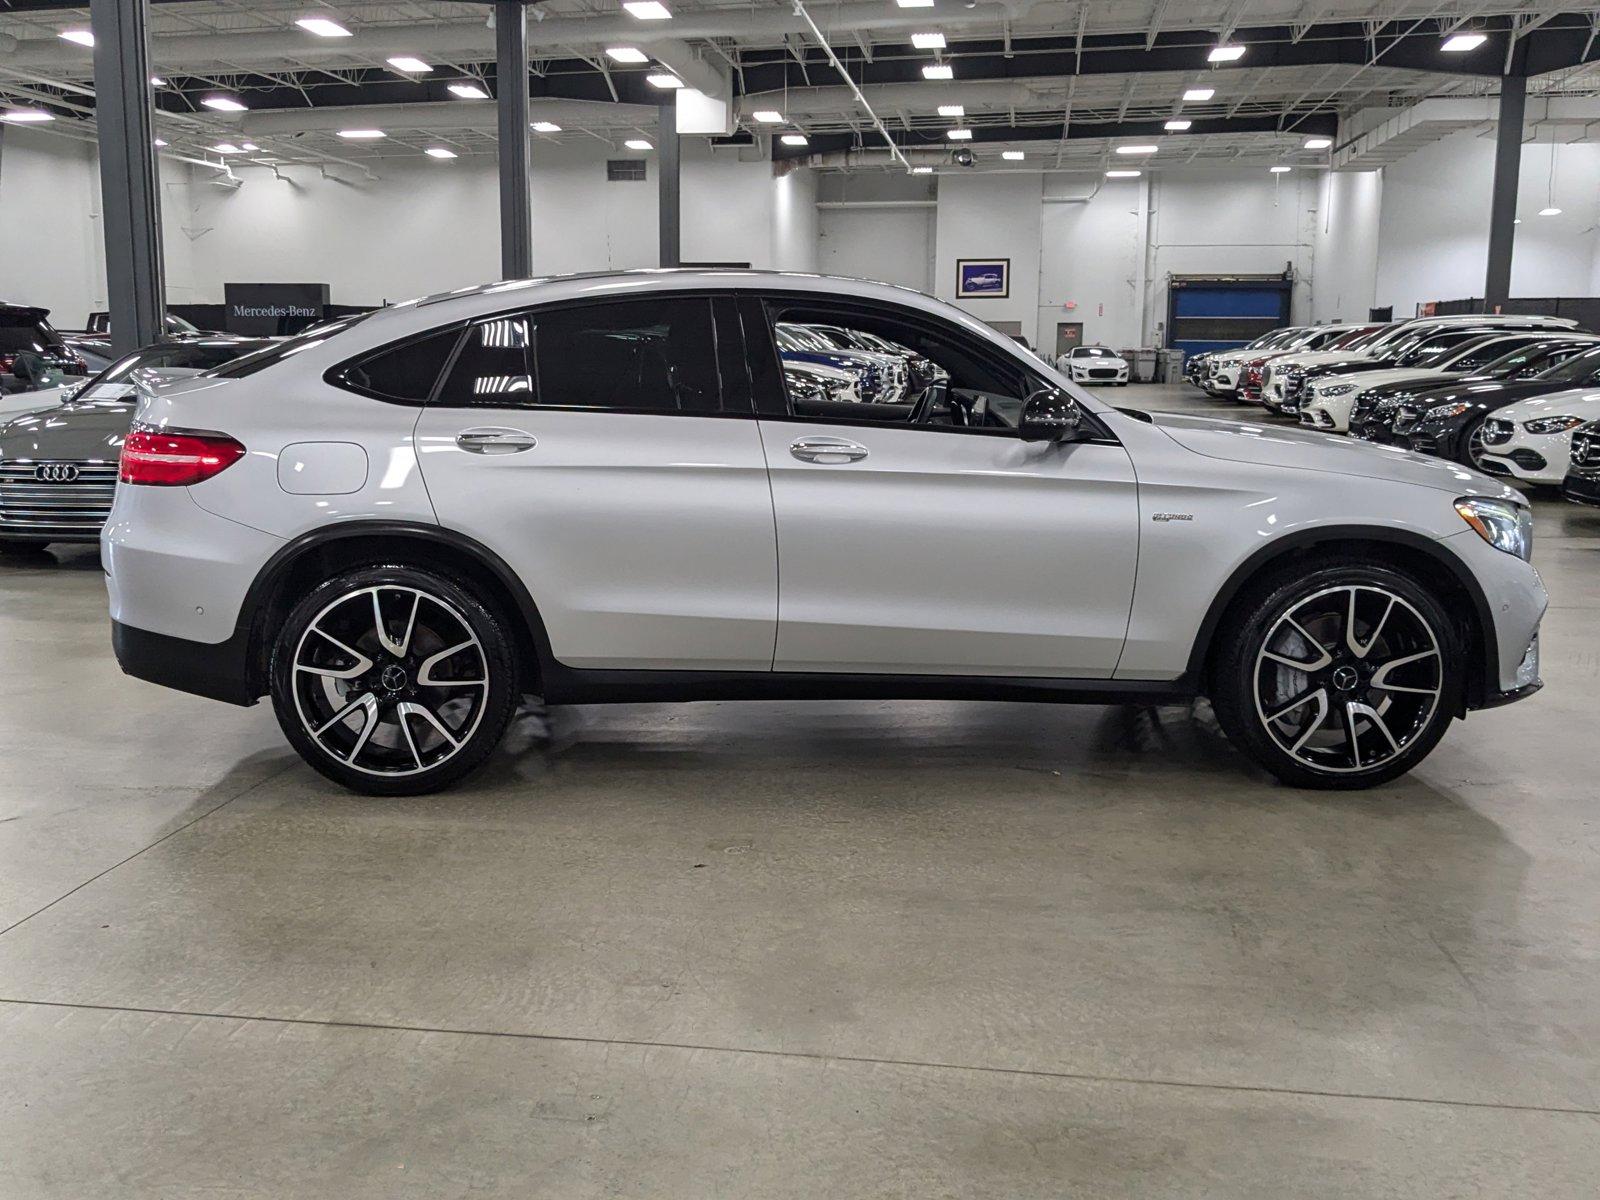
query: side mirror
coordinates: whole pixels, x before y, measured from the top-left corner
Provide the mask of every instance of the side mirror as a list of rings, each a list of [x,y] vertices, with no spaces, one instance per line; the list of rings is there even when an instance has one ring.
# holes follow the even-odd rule
[[[1082,410],[1072,397],[1059,390],[1049,389],[1033,393],[1024,400],[1018,435],[1025,441],[1070,442],[1078,439],[1082,423]]]

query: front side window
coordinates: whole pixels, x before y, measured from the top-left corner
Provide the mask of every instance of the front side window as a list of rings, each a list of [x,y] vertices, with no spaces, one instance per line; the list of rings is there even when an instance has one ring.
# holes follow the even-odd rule
[[[494,317],[469,325],[455,361],[436,399],[439,404],[468,407],[544,407],[646,412],[717,413],[724,408],[710,298],[700,297],[659,298],[578,304]]]
[[[1046,379],[981,341],[930,317],[872,305],[853,306],[846,302],[773,300],[767,306],[781,369],[785,410],[789,416],[838,423],[867,423],[950,429],[997,434],[1014,434],[1026,395],[1050,386]],[[841,328],[874,345],[889,345],[890,351],[816,350],[814,332],[818,327]],[[1092,358],[1111,355],[1104,347],[1083,347]]]

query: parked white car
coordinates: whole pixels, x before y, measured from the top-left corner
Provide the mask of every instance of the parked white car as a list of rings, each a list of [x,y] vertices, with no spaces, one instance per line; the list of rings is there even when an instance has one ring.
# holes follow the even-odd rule
[[[1357,397],[1367,389],[1397,383],[1443,383],[1486,365],[1518,349],[1565,335],[1565,331],[1521,331],[1487,334],[1420,359],[1418,365],[1357,371],[1314,379],[1305,387],[1299,417],[1300,423],[1321,430],[1348,433]]]
[[[1084,385],[1099,384],[1128,385],[1130,369],[1128,362],[1116,352],[1102,346],[1076,346],[1056,359],[1056,368],[1073,382]]]
[[[326,326],[188,381],[150,387],[123,447],[114,509],[102,537],[116,654],[129,674],[240,705],[270,694],[284,735],[316,770],[358,791],[401,795],[443,787],[485,762],[525,693],[551,704],[768,698],[974,698],[1158,705],[1207,695],[1229,740],[1280,779],[1299,786],[1351,789],[1395,778],[1429,754],[1453,719],[1536,691],[1545,592],[1531,563],[1532,514],[1516,490],[1454,464],[1319,434],[1113,408],[957,307],[889,285],[796,273],[648,271],[511,282],[410,302]],[[773,326],[807,321],[873,332],[932,360],[949,375],[921,388],[911,407],[804,399],[786,391]]]
[[[1485,469],[1528,483],[1558,486],[1569,472],[1572,432],[1580,426],[1600,418],[1600,389],[1576,389],[1516,402],[1497,411],[1483,422],[1481,461]]]

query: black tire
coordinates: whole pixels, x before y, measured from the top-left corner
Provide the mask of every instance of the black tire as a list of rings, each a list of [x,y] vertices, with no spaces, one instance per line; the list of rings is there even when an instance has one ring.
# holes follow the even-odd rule
[[[1350,558],[1274,575],[1253,587],[1234,608],[1211,661],[1211,698],[1220,726],[1234,745],[1283,782],[1303,788],[1344,790],[1371,787],[1403,775],[1431,752],[1460,708],[1463,654],[1449,616],[1430,590],[1399,571]],[[1353,603],[1356,634],[1344,634]]]
[[[1457,441],[1456,460],[1463,465],[1475,470],[1481,470],[1472,457],[1473,439],[1481,432],[1489,414],[1485,413],[1479,415],[1470,423],[1461,430]]]
[[[501,614],[470,590],[427,569],[397,564],[349,569],[315,587],[291,612],[274,643],[270,675],[273,706],[286,737],[308,764],[327,777],[357,792],[388,796],[421,794],[442,789],[480,766],[500,742],[520,699],[515,647]]]

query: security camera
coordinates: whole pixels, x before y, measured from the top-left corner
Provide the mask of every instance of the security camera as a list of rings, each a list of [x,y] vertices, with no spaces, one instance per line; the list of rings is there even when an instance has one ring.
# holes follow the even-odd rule
[[[975,162],[975,157],[969,149],[963,148],[955,151],[952,157],[955,164],[964,167],[972,167]]]

